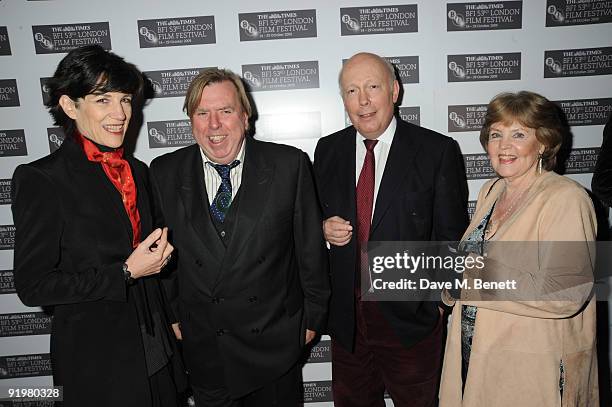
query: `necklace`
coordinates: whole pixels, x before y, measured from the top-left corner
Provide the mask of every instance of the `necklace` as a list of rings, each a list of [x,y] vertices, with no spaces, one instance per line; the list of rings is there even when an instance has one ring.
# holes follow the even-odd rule
[[[486,232],[490,233],[492,229],[497,229],[513,212],[518,203],[522,200],[523,196],[529,191],[531,187],[535,182],[537,178],[537,176],[526,188],[518,193],[511,199],[510,203],[505,211],[501,215],[497,216],[497,219],[492,219],[494,218],[493,213],[488,226]],[[503,194],[505,196],[508,187],[504,187],[504,190],[500,196]],[[496,213],[496,209],[500,207],[496,206],[494,209],[494,213]]]

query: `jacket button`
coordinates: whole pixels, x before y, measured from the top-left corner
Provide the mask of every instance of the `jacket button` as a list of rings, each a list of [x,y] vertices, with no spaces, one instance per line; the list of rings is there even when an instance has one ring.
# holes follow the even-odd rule
[[[226,232],[225,231],[221,231],[220,233],[221,237],[225,237],[226,236]]]
[[[212,299],[212,303],[217,304],[219,303],[219,298],[215,297],[213,298]]]
[[[198,258],[195,262],[195,263],[198,267],[202,267],[202,263]]]
[[[251,332],[254,334],[257,334],[261,331],[257,328],[253,328],[252,330],[251,328]]]
[[[225,334],[225,330],[223,329],[218,329],[216,332],[217,336],[223,336]]]
[[[253,303],[258,301],[258,297],[254,296],[252,296],[248,298],[248,302]]]

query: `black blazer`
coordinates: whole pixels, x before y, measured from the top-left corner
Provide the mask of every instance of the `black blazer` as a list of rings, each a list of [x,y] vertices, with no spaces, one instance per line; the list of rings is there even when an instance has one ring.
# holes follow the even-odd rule
[[[467,185],[461,156],[456,142],[450,138],[398,119],[397,127],[386,164],[375,205],[369,241],[452,241],[460,239],[467,225]],[[356,226],[355,171],[356,129],[351,126],[319,140],[315,152],[314,171],[324,218],[339,216]],[[354,235],[347,245],[340,247],[332,245],[330,251],[330,268],[332,291],[328,329],[333,338],[348,350],[352,350],[355,325],[354,292],[357,253]],[[404,345],[409,347],[427,336],[434,328],[439,316],[436,303],[431,302],[380,302],[382,311]]]
[[[232,237],[225,248],[210,217],[199,145],[193,145],[155,159],[151,165],[153,183],[165,221],[170,229],[178,261],[171,296],[177,299],[176,307],[181,323],[185,359],[193,384],[202,386],[219,383],[219,375],[233,397],[240,397],[278,378],[297,361],[303,346],[305,327],[319,332],[325,322],[329,290],[327,257],[321,227],[321,218],[308,159],[304,153],[292,147],[258,141],[247,137],[240,192],[231,206],[238,205]]]
[[[148,306],[162,313],[163,324],[169,335],[170,328],[163,307],[162,291],[157,278],[144,278],[128,288],[124,280],[122,265],[132,251],[132,229],[119,193],[107,178],[100,164],[88,161],[82,149],[68,137],[61,147],[50,155],[28,164],[17,167],[13,176],[12,193],[13,218],[16,229],[14,259],[14,277],[17,293],[24,304],[30,306],[52,306],[53,316],[51,339],[51,357],[55,384],[64,386],[64,406],[125,406],[142,407],[151,405],[149,384],[139,321],[133,297],[134,290],[144,290],[149,298]],[[129,157],[138,192],[138,207],[141,219],[142,236],[146,237],[151,232],[152,216],[146,165]]]

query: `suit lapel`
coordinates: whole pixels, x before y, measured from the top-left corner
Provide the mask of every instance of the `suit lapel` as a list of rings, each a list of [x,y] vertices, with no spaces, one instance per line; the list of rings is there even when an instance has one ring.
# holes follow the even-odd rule
[[[224,271],[230,268],[237,259],[249,241],[260,218],[264,212],[267,202],[274,169],[266,162],[264,154],[261,150],[259,142],[247,136],[245,140],[245,158],[238,201],[233,203],[238,205],[235,223],[230,241],[221,268],[221,272],[218,277],[217,284],[221,279]]]
[[[180,189],[180,194],[184,204],[189,221],[197,236],[202,242],[205,249],[215,258],[217,262],[221,261],[225,249],[217,233],[210,217],[210,212],[207,206],[208,200],[203,171],[203,164],[198,144],[194,144],[192,148],[192,152],[190,160],[183,167],[183,172],[181,177],[182,183]]]
[[[340,147],[337,153],[336,157],[339,169],[335,174],[336,179],[335,186],[337,188],[339,200],[338,202],[341,209],[341,213],[349,214],[349,220],[352,225],[356,225],[356,133],[355,127],[350,127],[345,136],[341,140]],[[350,183],[345,181],[350,179]]]
[[[102,208],[107,207],[105,212],[120,220],[124,231],[126,232],[124,236],[129,243],[130,247],[132,246],[133,233],[130,221],[123,205],[121,195],[107,177],[100,163],[90,162],[85,155],[80,146],[75,143],[70,137],[66,141],[62,146],[65,150],[73,166],[75,176],[82,177],[83,183],[81,188],[84,195],[91,196]]]
[[[397,190],[403,181],[405,177],[409,175],[409,171],[413,166],[415,156],[417,152],[418,145],[411,134],[409,132],[409,128],[398,118],[396,131],[392,142],[377,196],[375,206],[370,235],[373,233],[388,209],[390,204],[397,194]]]

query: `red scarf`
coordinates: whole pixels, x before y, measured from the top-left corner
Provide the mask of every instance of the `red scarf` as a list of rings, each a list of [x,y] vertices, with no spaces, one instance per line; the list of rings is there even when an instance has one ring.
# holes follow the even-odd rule
[[[137,206],[137,191],[129,164],[123,157],[123,148],[119,148],[113,151],[105,152],[101,152],[93,142],[80,134],[76,132],[75,137],[77,143],[81,145],[89,161],[100,163],[107,177],[121,194],[124,207],[128,215],[132,227],[133,235],[133,247],[135,248],[140,242],[141,235],[140,224],[140,217]]]

